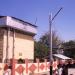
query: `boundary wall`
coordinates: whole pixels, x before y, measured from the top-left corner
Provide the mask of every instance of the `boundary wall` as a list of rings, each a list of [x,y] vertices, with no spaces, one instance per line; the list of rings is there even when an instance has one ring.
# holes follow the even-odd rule
[[[29,75],[42,74],[46,74],[47,75],[49,73],[50,69],[50,63],[46,61],[48,60],[45,59],[44,62],[40,62],[38,58],[36,61],[36,63],[31,62],[30,63],[28,59],[25,59],[25,63],[21,64],[22,63],[17,63],[15,59],[12,59],[11,63],[10,63],[12,67],[11,70],[8,65],[10,64],[0,63],[0,75]],[[57,69],[57,63],[56,62],[57,61],[53,62],[53,70]]]

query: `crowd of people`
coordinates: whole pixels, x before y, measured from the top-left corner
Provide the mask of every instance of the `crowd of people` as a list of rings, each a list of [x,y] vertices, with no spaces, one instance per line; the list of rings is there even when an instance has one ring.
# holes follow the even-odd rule
[[[56,66],[58,67],[57,71],[57,75],[68,75],[68,69],[71,68],[75,68],[75,60],[68,60],[64,61],[59,61],[58,65]]]

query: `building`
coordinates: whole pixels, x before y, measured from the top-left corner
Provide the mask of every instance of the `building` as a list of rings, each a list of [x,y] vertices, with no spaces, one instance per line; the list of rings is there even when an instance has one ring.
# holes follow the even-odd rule
[[[34,24],[29,23],[17,18],[8,16],[0,16],[0,61],[5,62],[7,60],[9,60],[13,58],[18,59],[22,58],[23,59],[27,58],[31,60],[35,59],[34,58],[34,37],[37,32],[37,26],[33,25]]]

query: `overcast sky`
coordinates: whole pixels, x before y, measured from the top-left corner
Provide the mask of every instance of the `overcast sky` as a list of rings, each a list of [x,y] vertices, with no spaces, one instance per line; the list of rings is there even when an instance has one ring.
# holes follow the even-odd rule
[[[49,19],[48,21],[49,16],[49,12],[52,12],[53,15],[56,14],[57,11],[62,7],[63,7],[63,9],[54,20],[53,23],[53,28],[57,33],[61,39],[66,41],[70,40],[74,40],[75,38],[75,0],[0,0],[0,15],[3,15],[8,16],[6,15],[11,16],[13,16],[29,22],[34,24],[37,16],[37,21],[36,25],[38,26],[38,32],[36,36],[34,37],[37,39],[39,39],[41,36],[42,35],[49,30]]]

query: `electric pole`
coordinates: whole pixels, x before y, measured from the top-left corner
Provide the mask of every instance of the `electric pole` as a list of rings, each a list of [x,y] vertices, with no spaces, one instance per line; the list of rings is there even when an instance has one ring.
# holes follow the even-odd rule
[[[52,17],[52,14],[53,13],[49,14],[49,42],[50,46],[49,44],[50,52],[50,75],[53,75],[52,68],[53,70],[53,65],[52,67],[53,62],[52,49],[52,23],[55,18],[59,13],[62,9],[61,7],[58,12]]]

